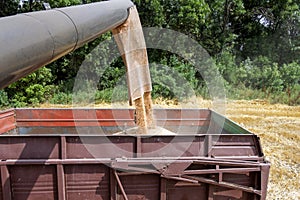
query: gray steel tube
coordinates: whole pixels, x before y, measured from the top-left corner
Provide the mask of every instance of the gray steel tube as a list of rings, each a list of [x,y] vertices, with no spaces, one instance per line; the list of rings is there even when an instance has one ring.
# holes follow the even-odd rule
[[[0,88],[3,88],[39,68],[57,59],[88,42],[96,38],[100,35],[124,23],[129,15],[128,9],[134,5],[130,0],[113,0],[101,2],[44,11],[35,12],[0,18]]]

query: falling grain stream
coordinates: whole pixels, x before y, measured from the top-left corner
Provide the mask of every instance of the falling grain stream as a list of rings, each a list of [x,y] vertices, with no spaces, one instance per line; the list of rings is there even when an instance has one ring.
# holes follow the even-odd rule
[[[155,129],[155,124],[153,118],[152,107],[151,90],[152,92],[151,79],[149,69],[148,59],[144,37],[138,13],[136,7],[132,7],[129,11],[129,15],[127,21],[118,27],[112,30],[115,39],[121,54],[127,70],[127,80],[129,95],[129,100],[130,104],[135,106],[136,110],[136,123],[138,127],[137,133],[143,133],[147,134],[149,129]]]

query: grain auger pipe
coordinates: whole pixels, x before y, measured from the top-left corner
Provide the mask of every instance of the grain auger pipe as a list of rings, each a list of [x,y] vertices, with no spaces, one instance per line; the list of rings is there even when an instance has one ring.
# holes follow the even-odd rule
[[[137,108],[137,116],[140,116],[137,125],[143,129],[152,123],[151,90],[151,84],[145,43],[139,18],[134,4],[129,0],[111,0],[95,3],[82,5],[29,13],[0,18],[0,89],[1,89],[36,70],[41,67],[52,62],[87,43],[95,39],[105,32],[112,30],[120,50],[127,69],[128,84],[130,100],[134,102]],[[128,39],[137,40],[142,45],[142,49],[135,50],[135,56],[137,52],[143,59],[139,59],[134,66],[132,61],[133,55],[127,47],[128,42],[123,42]],[[141,87],[137,85],[134,78],[138,75],[134,73],[142,74],[144,82]],[[150,98],[150,103],[140,109],[139,106],[141,102],[144,106],[144,98],[147,102]],[[147,121],[147,115],[150,116]]]

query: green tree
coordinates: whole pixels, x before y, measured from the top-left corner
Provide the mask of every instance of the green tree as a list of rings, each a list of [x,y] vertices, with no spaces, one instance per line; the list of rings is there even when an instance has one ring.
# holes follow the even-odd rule
[[[233,25],[234,32],[238,37],[236,45],[236,51],[240,57],[241,60],[245,60],[249,57],[253,59],[260,56],[265,56],[277,63],[281,66],[284,63],[290,63],[299,56],[299,31],[300,23],[299,0],[292,0],[284,1],[278,0],[272,1],[264,0],[262,1],[244,1],[244,6],[246,11],[244,15],[239,18]]]
[[[299,83],[298,68],[300,61],[300,17],[299,0],[289,0],[285,1],[279,0],[272,1],[266,0],[253,0],[249,1],[243,0],[157,0],[133,0],[137,6],[143,27],[160,27],[172,29],[185,34],[199,42],[209,53],[216,62],[217,67],[231,88],[246,87],[256,90],[261,90],[275,93],[281,91],[287,93],[296,94],[300,87]],[[93,79],[101,74],[101,80],[97,85],[99,90],[111,92],[113,88],[125,71],[125,67],[120,58],[112,63],[106,63],[109,46],[101,48],[101,54],[92,58],[86,57],[98,44],[107,39],[111,38],[112,34],[108,33],[71,53],[48,65],[43,70],[51,70],[43,75],[50,81],[43,81],[38,78],[34,79],[41,81],[31,88],[18,93],[18,98],[12,94],[12,87],[18,88],[27,87],[23,80],[4,90],[1,94],[4,103],[8,97],[23,101],[28,104],[44,100],[37,91],[41,90],[44,95],[53,90],[53,85],[57,85],[57,92],[67,93],[68,102],[73,88],[73,83],[79,68],[83,61],[90,62],[86,74]],[[190,83],[193,87],[204,88],[205,84],[201,74],[210,77],[211,73],[215,68],[209,63],[213,60],[207,60],[202,63],[201,73],[189,68],[190,64],[169,52],[158,50],[148,49],[149,61],[170,66],[181,73]],[[25,12],[43,9],[41,3],[24,4],[22,9],[18,8],[17,1],[10,0],[6,1],[0,0],[0,17],[16,14],[18,12]],[[159,33],[155,39],[163,44],[177,46],[186,52],[193,61],[193,53],[200,50],[186,45],[180,37],[176,39],[164,37],[163,33]],[[94,2],[99,0],[57,0],[59,1],[49,0],[50,6],[54,8]],[[163,91],[162,87],[155,85],[155,91]],[[40,86],[51,86],[49,90],[44,91]],[[166,77],[170,84],[174,82],[172,77]],[[152,73],[166,73],[158,69]],[[108,97],[102,92],[100,96]],[[39,76],[42,74],[37,72],[35,76]],[[33,81],[29,75],[28,80]],[[161,93],[163,95],[173,95]]]
[[[13,0],[0,0],[0,17],[1,17],[17,14],[18,9],[18,5],[17,1]]]
[[[243,65],[248,75],[244,78],[244,82],[247,87],[250,87],[254,89],[258,89],[262,90],[268,94],[275,92],[282,91],[283,87],[283,82],[281,74],[279,68],[278,63],[275,63],[271,61],[266,57],[261,56],[256,59],[252,61],[252,60],[249,59],[244,62]]]
[[[82,1],[80,0],[48,0],[47,2],[50,4],[51,8],[67,7],[68,6],[78,5],[82,3]]]
[[[55,88],[55,86],[51,84],[52,82],[52,77],[51,70],[45,67],[44,67],[40,69],[23,78],[18,81],[11,84],[6,88],[5,87],[5,91],[11,104],[15,107],[19,107],[29,105],[35,105],[39,103],[44,102],[51,97]]]

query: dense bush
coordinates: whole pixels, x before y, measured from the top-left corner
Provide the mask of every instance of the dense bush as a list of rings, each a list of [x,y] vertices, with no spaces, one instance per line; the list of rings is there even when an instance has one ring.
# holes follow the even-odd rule
[[[163,98],[182,100],[188,98],[197,93],[198,80],[196,78],[196,70],[192,65],[180,60],[176,56],[172,55],[169,59],[164,59],[159,63],[153,63],[150,68],[151,75],[153,88],[153,94],[154,98],[159,97],[165,97]]]
[[[7,94],[4,90],[0,90],[0,107],[5,107],[9,105],[9,102]]]
[[[52,97],[51,99],[50,97],[49,103],[54,104],[72,104],[72,94],[68,93],[60,92],[56,92],[58,93],[54,93]]]
[[[236,99],[254,99],[259,98],[264,99],[268,99],[273,102],[280,102],[294,105],[299,103],[300,95],[300,63],[293,62],[279,67],[279,63],[272,62],[266,57],[261,56],[253,60],[249,58],[239,64],[236,63],[234,57],[230,54],[225,53],[217,61],[219,69],[227,83],[227,88],[228,97]]]
[[[27,76],[12,84],[8,86],[5,90],[7,94],[9,101],[10,104],[15,107],[20,107],[30,105],[36,105],[40,103],[44,102],[48,99],[50,99],[56,87],[50,83],[52,83],[52,75],[51,70],[45,67],[43,67]]]
[[[281,102],[293,105],[300,103],[300,34],[300,12],[298,0],[280,1],[255,1],[238,0],[234,1],[226,0],[207,1],[189,0],[133,0],[139,11],[142,24],[146,27],[162,27],[181,32],[198,41],[201,46],[210,54],[225,82],[227,97],[242,99],[265,98],[273,102]],[[112,63],[107,63],[110,48],[109,44],[102,46],[92,55],[87,55],[102,42],[110,38],[112,34],[108,33],[69,54],[0,91],[0,107],[7,106],[23,106],[34,105],[48,101],[52,103],[71,103],[73,99],[73,91],[75,79],[81,79],[83,91],[78,91],[78,100],[90,102],[114,101],[127,99],[127,91],[125,87],[125,67],[120,57]],[[149,49],[148,53],[151,66],[151,73],[153,84],[153,96],[174,99],[187,98],[194,94],[209,98],[210,94],[203,76],[213,77],[214,65],[202,63],[201,71],[196,71],[192,64],[171,53],[158,50]],[[42,9],[42,1],[29,1],[20,8],[15,0],[0,1],[0,17]],[[61,0],[57,1],[48,0],[52,8],[95,2],[99,0]],[[84,61],[88,66],[81,77],[77,77],[77,72]],[[88,88],[92,82],[97,90],[91,96]],[[160,37],[171,43],[180,43],[183,41]],[[193,47],[182,44],[180,48],[189,50]],[[217,76],[212,82],[219,81]],[[191,52],[198,51],[193,48]]]
[[[275,92],[282,91],[283,87],[283,83],[280,71],[279,70],[278,65],[277,63],[273,63],[270,61],[265,57],[259,57],[253,61],[249,59],[242,63],[241,66],[246,72],[246,76],[243,80],[244,83],[246,87],[249,87],[253,89],[262,89],[260,90],[271,92],[269,93]]]

